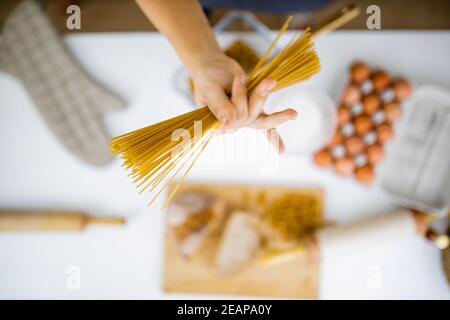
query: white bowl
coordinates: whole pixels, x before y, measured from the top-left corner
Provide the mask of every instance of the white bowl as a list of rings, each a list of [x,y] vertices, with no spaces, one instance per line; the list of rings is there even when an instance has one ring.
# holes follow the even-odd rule
[[[298,114],[296,119],[288,121],[277,127],[278,132],[283,140],[288,155],[306,155],[318,150],[329,142],[336,129],[336,106],[332,99],[324,91],[299,84],[279,91],[271,94],[264,110],[268,114],[290,108],[296,110]]]

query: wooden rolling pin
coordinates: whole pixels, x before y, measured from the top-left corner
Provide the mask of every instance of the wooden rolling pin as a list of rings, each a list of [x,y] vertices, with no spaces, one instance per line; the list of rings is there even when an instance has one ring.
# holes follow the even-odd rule
[[[400,239],[416,235],[424,237],[434,243],[439,249],[443,250],[450,246],[450,237],[446,234],[439,234],[430,227],[430,223],[437,218],[429,214],[406,209],[399,209],[395,211],[369,217],[345,224],[325,227],[308,236],[300,243],[291,249],[285,250],[276,250],[270,251],[261,257],[261,263],[268,265],[274,265],[283,263],[291,260],[300,255],[308,255],[317,260],[325,256],[334,258],[354,252],[366,250],[381,243],[387,243]]]
[[[62,211],[40,210],[0,210],[0,232],[35,231],[65,231],[80,232],[88,225],[94,224],[109,225],[122,225],[125,223],[125,219],[114,217],[92,217],[81,211]]]

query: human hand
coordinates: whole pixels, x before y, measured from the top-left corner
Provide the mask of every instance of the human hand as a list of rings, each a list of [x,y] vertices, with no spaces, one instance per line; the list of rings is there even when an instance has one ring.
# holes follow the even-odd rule
[[[197,66],[194,70],[191,70],[196,101],[199,106],[208,106],[211,111],[220,122],[223,128],[234,130],[246,126],[258,129],[262,129],[266,130],[269,140],[281,154],[284,150],[284,145],[275,128],[279,125],[286,121],[295,119],[297,115],[296,111],[292,109],[287,109],[268,115],[263,112],[263,107],[268,95],[276,85],[276,81],[272,79],[264,79],[255,89],[249,98],[247,95],[246,82],[247,78],[240,65],[234,60],[228,57],[224,54],[220,53]]]

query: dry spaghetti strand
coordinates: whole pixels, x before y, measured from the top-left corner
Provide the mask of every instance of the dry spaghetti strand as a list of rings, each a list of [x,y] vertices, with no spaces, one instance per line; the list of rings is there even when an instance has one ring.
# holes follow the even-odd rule
[[[111,139],[111,147],[114,154],[119,154],[123,161],[122,166],[129,171],[129,175],[140,190],[139,194],[145,191],[155,194],[149,204],[153,203],[164,190],[181,175],[165,202],[164,206],[170,201],[213,137],[220,124],[211,112],[207,106],[178,116],[116,137]],[[246,85],[249,96],[264,78],[272,78],[278,82],[272,91],[276,91],[288,86],[308,79],[320,70],[320,62],[311,39],[311,33],[309,29],[305,30],[302,35],[295,35],[284,47],[269,60],[268,59],[275,45],[287,29],[291,18],[290,16],[249,75]]]

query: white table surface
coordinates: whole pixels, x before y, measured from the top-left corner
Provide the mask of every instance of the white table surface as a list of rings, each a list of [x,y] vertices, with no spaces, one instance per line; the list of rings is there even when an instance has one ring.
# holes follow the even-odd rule
[[[128,223],[124,228],[91,227],[79,234],[0,233],[0,298],[211,298],[215,296],[163,293],[162,288],[163,214],[160,210],[161,202],[146,208],[147,197],[138,195],[117,160],[110,165],[100,169],[90,167],[74,158],[55,140],[21,85],[8,75],[0,72],[0,207],[52,207],[82,209],[97,215],[118,214],[128,218]],[[172,48],[160,35],[149,33],[74,34],[65,38],[69,48],[92,75],[125,97],[130,104],[126,110],[108,115],[105,121],[112,134],[119,134],[186,111],[189,107],[184,98],[175,92],[171,84],[173,74],[180,64]],[[321,262],[320,298],[450,298],[450,290],[441,267],[440,252],[430,244],[417,237],[378,247],[337,260]],[[376,186],[367,188],[314,167],[309,157],[284,157],[277,159],[261,138],[251,131],[244,130],[233,137],[219,137],[213,143],[218,151],[229,141],[245,141],[256,147],[263,156],[253,162],[231,158],[224,164],[208,153],[189,175],[190,181],[270,183],[304,186],[323,186],[326,193],[326,219],[343,222],[396,207]],[[373,65],[382,66],[394,74],[404,74],[416,84],[435,84],[450,88],[450,32],[361,32],[337,32],[321,37],[317,42],[317,49],[322,61],[323,68],[320,74],[306,84],[335,94],[349,65],[354,59],[361,58]],[[81,272],[81,286],[77,291],[67,288],[69,266],[77,266]],[[267,159],[277,166],[275,174],[263,174]],[[222,35],[222,42],[231,39],[234,35]],[[238,153],[232,150],[227,154],[232,157]]]

